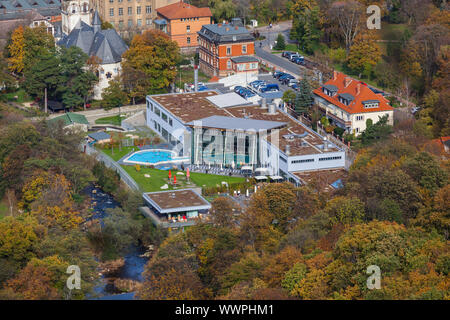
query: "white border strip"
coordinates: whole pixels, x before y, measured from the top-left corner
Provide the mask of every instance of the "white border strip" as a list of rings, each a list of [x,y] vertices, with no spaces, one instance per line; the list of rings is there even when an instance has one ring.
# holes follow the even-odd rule
[[[146,149],[144,150],[136,151],[123,160],[123,163],[129,164],[150,165],[170,164],[173,163],[180,163],[184,162],[189,161],[189,157],[177,157],[175,152],[170,150],[160,149]],[[130,158],[136,154],[140,153],[151,152],[156,152],[156,151],[168,153],[171,153],[173,158],[171,159],[173,160],[166,161],[162,161],[153,163],[147,162],[133,161],[128,159]]]

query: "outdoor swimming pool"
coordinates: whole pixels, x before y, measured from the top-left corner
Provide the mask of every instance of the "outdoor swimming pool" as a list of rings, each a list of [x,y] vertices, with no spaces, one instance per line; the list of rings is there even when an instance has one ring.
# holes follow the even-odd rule
[[[174,151],[158,149],[154,149],[152,150],[146,150],[138,151],[129,156],[123,160],[124,163],[135,164],[152,164],[152,165],[164,163],[168,163],[183,162],[188,161],[188,157],[177,157]]]

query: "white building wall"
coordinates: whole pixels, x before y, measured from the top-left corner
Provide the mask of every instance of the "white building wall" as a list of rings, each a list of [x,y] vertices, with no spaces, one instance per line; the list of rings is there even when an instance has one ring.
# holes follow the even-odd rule
[[[90,10],[90,4],[88,0],[73,0],[71,1],[63,1],[61,9],[62,15],[61,13],[62,19],[62,30],[65,34],[69,34],[73,29],[78,22],[80,20],[90,25],[92,18]]]
[[[290,172],[304,171],[310,170],[329,169],[343,167],[345,166],[345,151],[339,151],[337,152],[329,152],[317,154],[304,155],[300,156],[290,156],[288,160],[288,166]]]
[[[367,119],[371,119],[373,123],[374,124],[378,122],[381,117],[387,114],[388,114],[388,124],[393,125],[393,111],[379,111],[381,112],[364,113],[356,114],[352,114],[351,117],[352,125],[351,129],[353,133],[357,136],[363,132],[366,128],[366,123]],[[359,116],[363,118],[360,120]]]
[[[94,88],[94,99],[98,100],[102,99],[101,93],[102,95],[103,90],[109,86],[109,81],[113,80],[120,72],[121,68],[120,61],[119,63],[109,64],[101,64],[100,67],[99,77],[99,81],[95,87]],[[109,72],[111,74],[110,78],[106,77]]]
[[[186,142],[187,145],[185,145],[185,137],[186,133],[190,133],[193,131],[187,127],[179,120],[171,114],[163,107],[155,101],[148,96],[147,95],[146,102],[147,100],[146,115],[146,122],[147,126],[157,133],[160,137],[165,138],[163,135],[163,128],[168,132],[168,134],[180,142],[180,144],[183,149],[183,156],[190,156],[190,140]],[[162,113],[167,114],[167,122],[162,117]],[[156,114],[157,107],[160,111],[160,115]]]

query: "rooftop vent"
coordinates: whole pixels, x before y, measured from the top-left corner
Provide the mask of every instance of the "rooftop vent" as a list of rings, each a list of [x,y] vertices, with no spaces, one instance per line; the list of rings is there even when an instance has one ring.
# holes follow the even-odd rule
[[[290,145],[286,145],[285,148],[285,153],[288,157],[290,154]]]

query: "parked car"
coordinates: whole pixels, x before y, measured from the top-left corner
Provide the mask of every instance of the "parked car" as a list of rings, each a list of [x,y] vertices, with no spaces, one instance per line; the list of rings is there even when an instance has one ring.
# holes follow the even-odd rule
[[[296,83],[292,85],[291,88],[296,91],[300,90],[299,89],[299,87],[297,83]]]
[[[295,84],[298,84],[298,80],[296,79],[290,79],[287,83],[288,86],[291,87]]]
[[[291,61],[297,64],[304,64],[304,57],[300,56],[298,57],[296,57]]]
[[[294,59],[298,58],[302,58],[303,57],[298,54],[294,54],[290,56],[289,60],[293,62],[294,60]]]
[[[294,52],[289,51],[286,51],[282,52],[282,57],[286,57],[290,54],[293,54]]]
[[[261,86],[267,85],[266,84],[266,82],[262,80],[257,80],[250,82],[250,86],[255,89],[257,89]]]
[[[262,93],[267,92],[275,92],[280,91],[279,86],[276,84],[267,84],[266,86],[260,89],[260,90]]]
[[[275,79],[276,78],[284,73],[285,72],[279,71],[274,71],[272,75]]]
[[[278,79],[283,76],[287,74],[283,72],[280,73],[275,76],[276,79]]]
[[[296,52],[290,52],[288,53],[287,53],[285,57],[289,59],[290,60],[293,55],[298,55],[298,53]]]
[[[286,74],[282,76],[277,79],[281,82],[283,82],[284,79],[291,79],[295,78],[293,76],[289,74]]]
[[[235,93],[238,93],[239,90],[245,88],[241,86],[235,86],[233,90]]]

